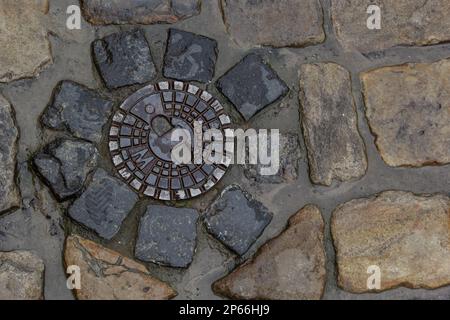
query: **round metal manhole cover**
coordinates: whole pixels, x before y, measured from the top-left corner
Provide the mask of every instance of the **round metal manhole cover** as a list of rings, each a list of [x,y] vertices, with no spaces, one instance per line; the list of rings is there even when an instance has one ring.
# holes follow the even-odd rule
[[[193,138],[195,123],[202,123],[203,131],[211,128],[220,129],[225,140],[225,130],[230,127],[230,121],[219,101],[207,92],[193,85],[176,81],[169,81],[147,86],[136,92],[126,99],[114,115],[109,134],[109,146],[111,157],[119,175],[135,190],[142,195],[162,200],[169,200],[188,199],[203,194],[216,184],[224,175],[228,167],[227,163],[176,164],[172,161],[171,154],[173,148],[177,142],[173,142],[171,138],[173,130],[178,128],[187,130]],[[192,154],[195,146],[192,144]]]

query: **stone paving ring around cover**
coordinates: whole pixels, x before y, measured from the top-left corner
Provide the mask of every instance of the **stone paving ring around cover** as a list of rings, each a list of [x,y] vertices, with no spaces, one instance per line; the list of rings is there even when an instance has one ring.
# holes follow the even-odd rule
[[[194,121],[202,122],[204,131],[211,128],[220,129],[225,138],[225,129],[229,128],[231,123],[220,102],[209,93],[193,85],[177,81],[168,81],[144,87],[127,98],[114,115],[109,134],[109,149],[113,163],[119,175],[133,189],[142,195],[162,200],[175,200],[192,198],[203,194],[216,184],[223,177],[229,164],[194,164],[178,165],[172,162],[171,152],[174,146],[180,142],[172,142],[171,135],[173,130],[178,128],[188,130],[194,137]],[[194,152],[194,147],[192,142],[192,152]],[[206,146],[203,142],[202,150]]]

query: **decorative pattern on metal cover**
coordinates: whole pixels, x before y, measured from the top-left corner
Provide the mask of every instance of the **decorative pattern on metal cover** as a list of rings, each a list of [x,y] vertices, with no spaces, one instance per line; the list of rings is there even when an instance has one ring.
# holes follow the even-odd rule
[[[171,161],[171,150],[178,142],[171,142],[171,134],[174,129],[179,128],[188,130],[193,138],[194,132],[194,121],[202,122],[204,131],[211,128],[220,129],[225,139],[226,129],[230,128],[230,120],[219,101],[207,92],[193,85],[177,81],[169,81],[147,86],[136,92],[126,99],[114,115],[109,134],[109,149],[113,163],[119,175],[139,194],[162,200],[169,200],[188,199],[203,194],[216,184],[224,175],[230,163],[212,164],[203,163],[199,164],[177,165]],[[203,143],[202,150],[207,144]],[[192,143],[192,153],[194,148]]]

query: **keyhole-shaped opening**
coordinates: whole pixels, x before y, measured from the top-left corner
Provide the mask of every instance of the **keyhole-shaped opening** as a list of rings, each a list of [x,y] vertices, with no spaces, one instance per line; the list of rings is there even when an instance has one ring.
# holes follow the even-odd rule
[[[165,117],[160,115],[161,116],[157,116],[152,120],[151,125],[154,132],[160,137],[162,137],[173,129],[173,127],[169,120]]]

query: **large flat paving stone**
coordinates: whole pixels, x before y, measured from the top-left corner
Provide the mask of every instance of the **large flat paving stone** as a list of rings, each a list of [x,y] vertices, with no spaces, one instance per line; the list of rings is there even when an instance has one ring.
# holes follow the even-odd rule
[[[81,0],[82,10],[84,17],[91,23],[97,25],[120,24],[143,24],[166,23],[174,23],[196,15],[200,13],[201,5],[201,0],[129,0],[125,1],[121,0],[111,0],[107,1],[101,0]]]
[[[17,145],[19,137],[19,132],[14,119],[14,110],[8,101],[0,94],[0,174],[0,213],[4,212],[17,207],[20,205],[20,196],[15,176],[16,170]]]
[[[170,28],[169,33],[167,48],[164,59],[164,77],[185,81],[196,81],[206,83],[211,81],[214,75],[216,61],[218,52],[217,43],[214,39],[188,32]]]
[[[0,252],[0,300],[42,300],[44,297],[44,271],[45,267],[42,259],[32,252],[26,251],[13,251],[9,252]]]
[[[217,200],[208,209],[205,215],[204,220],[205,225],[209,233],[210,233],[227,247],[239,255],[243,255],[259,237],[270,222],[272,218],[272,213],[262,204],[251,197],[247,192],[243,191],[240,187],[234,185],[225,189]]]
[[[183,268],[188,266],[192,261],[196,246],[197,230],[197,222],[199,214],[196,210],[187,208],[179,208],[156,205],[151,205],[147,207],[146,213],[141,219],[139,229],[138,237],[135,249],[135,256],[140,260],[173,267]]]
[[[94,145],[88,142],[80,140],[58,139],[45,147],[33,159],[33,163],[39,174],[59,200],[65,200],[80,193],[86,181],[88,174],[92,172],[96,167],[99,155],[97,150]]]
[[[270,299],[277,300],[316,300],[321,298],[324,290],[326,277],[325,263],[326,259],[323,240],[324,234],[324,221],[318,208],[314,206],[306,206],[289,219],[289,223],[287,227],[280,235],[264,244],[258,251],[253,258],[237,268],[231,273],[213,284],[213,290],[217,293],[226,297],[236,299],[266,300]]]
[[[113,103],[102,97],[94,91],[72,81],[61,81],[55,89],[52,100],[45,110],[41,118],[41,122],[47,127],[55,130],[66,131],[76,137],[99,143],[102,137],[102,130],[108,119],[112,111]]]
[[[346,181],[362,177],[365,173],[367,168],[367,161],[364,142],[358,131],[356,107],[353,99],[350,76],[349,72],[339,65],[332,63],[319,63],[301,65],[300,76],[300,93],[301,119],[308,155],[310,170],[310,176],[313,183],[327,186],[331,185],[333,180]]]
[[[421,196],[406,192],[390,191],[364,199],[357,199],[341,205],[335,209],[332,216],[331,229],[337,256],[338,284],[344,290],[357,293],[368,292],[367,284],[369,275],[367,270],[371,266],[378,266],[380,270],[380,291],[402,286],[410,288],[420,288],[433,289],[450,284],[450,250],[449,239],[450,211],[450,198],[443,195],[433,195]]]
[[[82,300],[162,300],[174,298],[177,293],[167,284],[150,275],[145,266],[122,255],[89,240],[77,236],[71,235],[66,240],[64,256],[66,266],[76,265],[80,268],[81,278],[81,289],[74,289],[74,293],[77,299]]]
[[[221,0],[221,4],[224,22],[232,38],[239,44],[243,46],[252,46],[261,45],[277,47],[301,47],[320,43],[325,40],[325,34],[323,28],[323,15],[321,6],[319,0],[281,0],[277,1],[267,0]]]
[[[371,130],[376,137],[376,145],[384,161],[391,166],[409,166],[418,167],[426,165],[438,165],[450,163],[450,83],[447,79],[450,72],[450,59],[428,64],[408,64],[399,66],[387,67],[364,73],[361,77],[363,85],[367,117]]]
[[[364,53],[379,51],[398,46],[418,46],[431,45],[450,41],[450,21],[448,17],[450,13],[450,2],[446,0],[379,0],[375,2],[371,0],[331,0],[331,11],[333,24],[337,38],[345,50],[354,50]],[[381,30],[370,30],[367,26],[367,19],[371,16],[366,12],[370,5],[378,5],[381,10]]]
[[[2,25],[0,36],[0,82],[9,82],[19,79],[33,77],[52,62],[52,57],[48,33],[46,26],[47,24],[49,4],[48,0],[38,0],[32,1],[24,0],[6,1],[1,2],[0,19]]]
[[[258,112],[287,94],[289,90],[285,83],[281,80],[273,69],[263,61],[261,57],[255,54],[249,54],[240,62],[236,65],[217,81],[216,85],[220,92],[226,96],[233,104],[244,118],[247,122],[251,118]]]
[[[110,89],[114,89],[131,85],[144,84],[153,80],[156,75],[156,70],[148,43],[142,30],[137,29],[135,30],[111,34],[101,39],[95,40],[92,45],[93,49],[94,62],[106,86]]]
[[[97,169],[93,176],[92,181],[89,185],[84,193],[69,207],[68,212],[70,217],[79,223],[90,229],[94,230],[101,238],[110,239],[118,232],[123,221],[134,206],[138,200],[138,196],[123,182],[112,176],[102,169]]]

